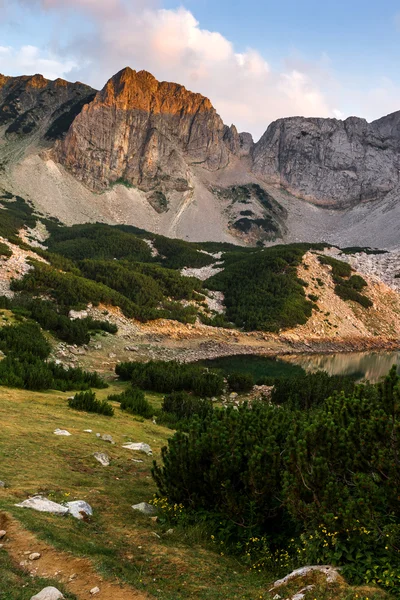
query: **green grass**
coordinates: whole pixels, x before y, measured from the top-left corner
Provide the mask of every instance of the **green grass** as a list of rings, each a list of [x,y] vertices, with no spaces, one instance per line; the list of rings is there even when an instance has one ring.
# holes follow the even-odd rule
[[[154,597],[166,600],[231,600],[271,599],[273,595],[266,593],[275,577],[274,573],[252,570],[234,558],[224,555],[211,544],[210,533],[202,524],[189,530],[175,527],[173,535],[166,535],[167,526],[154,523],[147,517],[133,511],[130,505],[151,499],[156,490],[150,474],[152,458],[123,449],[122,445],[129,441],[149,443],[153,450],[153,458],[160,460],[160,450],[172,432],[147,420],[125,414],[115,402],[115,416],[111,419],[100,415],[81,413],[68,408],[68,393],[54,392],[38,393],[0,387],[0,420],[1,424],[0,449],[0,476],[8,485],[0,491],[0,509],[8,511],[29,530],[54,547],[90,559],[99,573],[109,580],[117,578]],[[15,507],[15,503],[39,493],[57,501],[84,499],[92,505],[95,517],[87,523]],[[0,589],[6,589],[9,596],[0,596],[0,600],[28,600],[37,587],[20,587],[28,579],[12,566],[3,552],[0,556]],[[104,468],[92,457],[95,451],[107,452],[112,459],[111,466]],[[97,392],[98,399],[105,399],[108,394],[120,392],[125,388],[119,382]],[[111,445],[96,438],[95,432],[111,434],[117,444]],[[154,408],[160,408],[162,394],[148,394],[147,398]],[[71,437],[57,437],[52,433],[57,426],[71,431]],[[345,595],[309,596],[317,599],[356,598]],[[133,457],[142,459],[143,463],[132,462]],[[22,589],[30,593],[18,596]],[[90,434],[83,431],[89,428],[94,431]]]
[[[171,431],[146,420],[138,419],[125,413],[115,404],[115,416],[111,419],[99,415],[79,413],[68,408],[67,401],[68,393],[34,393],[0,387],[0,417],[3,432],[0,438],[1,477],[9,487],[0,491],[0,508],[11,512],[23,525],[56,548],[90,558],[99,572],[109,579],[116,577],[163,600],[176,600],[189,598],[217,600],[232,598],[251,600],[259,597],[273,578],[268,574],[254,574],[234,559],[216,554],[209,544],[208,533],[201,528],[189,532],[177,529],[172,536],[165,535],[165,529],[131,509],[130,505],[151,499],[156,490],[150,475],[152,458],[123,449],[122,444],[129,441],[142,441],[150,444],[157,459]],[[70,518],[61,518],[15,507],[14,503],[38,492],[57,501],[85,498],[94,508],[94,519],[89,523],[83,523]],[[105,451],[113,458],[110,467],[104,468],[92,457],[95,451]],[[95,432],[111,434],[117,444],[111,445],[96,438]],[[117,385],[96,393],[100,399],[122,390]],[[52,435],[56,426],[71,431],[71,437],[59,437]],[[161,404],[161,395],[152,394],[147,397],[154,407]],[[132,457],[141,458],[144,463],[133,463]],[[94,429],[92,434],[83,433],[86,428]],[[159,533],[161,539],[154,537],[153,532]]]

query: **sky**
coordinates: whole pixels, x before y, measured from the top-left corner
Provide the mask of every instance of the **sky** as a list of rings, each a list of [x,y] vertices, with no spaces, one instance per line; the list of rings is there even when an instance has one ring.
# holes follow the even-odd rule
[[[179,3],[174,0],[0,0],[0,74],[15,75],[41,73],[49,79],[60,77],[73,81],[82,81],[100,90],[111,76],[126,66],[150,71],[160,80],[174,81],[209,97],[226,124],[234,123],[240,131],[250,131],[257,140],[273,119],[290,116],[304,116],[346,118],[353,115],[372,120],[400,109],[400,2],[392,0],[183,0]]]

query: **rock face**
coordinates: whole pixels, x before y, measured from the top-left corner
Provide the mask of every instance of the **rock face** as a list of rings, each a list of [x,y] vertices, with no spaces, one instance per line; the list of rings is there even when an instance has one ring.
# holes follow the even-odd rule
[[[343,208],[363,202],[382,199],[399,185],[400,151],[400,111],[369,124],[363,119],[352,117],[345,120],[294,117],[278,120],[270,125],[253,150],[253,165],[252,170],[266,182],[281,186],[294,195],[314,203],[336,208]]]
[[[0,127],[5,127],[5,136],[25,136],[38,134],[50,140],[56,139],[65,133],[76,116],[81,111],[84,104],[92,100],[95,94],[95,90],[81,83],[72,83],[59,79],[52,81],[47,80],[41,75],[14,77],[6,77],[0,74]]]
[[[190,164],[199,164],[211,171],[222,169],[228,164],[230,153],[247,153],[250,146],[249,134],[241,137],[235,127],[227,128],[206,97],[190,92],[178,84],[158,81],[147,71],[136,72],[129,68],[125,68],[109,80],[91,103],[85,106],[73,123],[65,139],[56,145],[55,152],[56,159],[92,190],[102,191],[115,182],[136,186],[145,191],[155,190],[163,195],[171,191],[186,192],[192,187]],[[157,197],[154,201],[162,204],[162,197]]]

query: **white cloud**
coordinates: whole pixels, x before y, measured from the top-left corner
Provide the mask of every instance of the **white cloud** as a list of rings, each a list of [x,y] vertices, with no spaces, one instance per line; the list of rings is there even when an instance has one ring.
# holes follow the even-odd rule
[[[248,130],[256,135],[261,135],[270,121],[279,117],[295,115],[316,116],[333,116],[333,111],[316,82],[307,73],[291,70],[274,72],[260,53],[250,48],[240,53],[236,52],[233,43],[219,33],[202,29],[191,12],[183,8],[174,10],[158,9],[138,9],[135,2],[135,10],[129,9],[121,0],[112,15],[104,16],[101,6],[96,6],[96,30],[94,38],[77,40],[67,49],[68,53],[77,52],[90,62],[90,66],[74,71],[73,76],[101,88],[106,79],[122,68],[128,65],[137,70],[145,69],[153,73],[158,79],[178,82],[193,90],[209,97],[226,123],[234,123],[242,130]],[[73,4],[86,9],[93,0],[73,0]],[[53,4],[59,0],[46,0]]]
[[[292,55],[285,58],[280,69],[274,69],[256,49],[251,48],[239,53],[233,43],[218,32],[203,29],[190,11],[183,8],[168,10],[159,8],[156,0],[19,0],[28,5],[85,16],[91,23],[91,33],[76,39],[71,39],[72,32],[66,31],[71,43],[56,54],[49,55],[29,46],[17,51],[9,49],[9,57],[0,57],[0,71],[25,73],[42,71],[47,76],[66,76],[71,79],[78,79],[99,88],[105,84],[106,80],[122,68],[128,65],[137,70],[145,69],[153,73],[158,79],[178,82],[190,89],[208,96],[226,123],[233,123],[241,130],[251,131],[256,137],[262,134],[272,120],[287,116],[343,117],[355,113],[371,119],[398,108],[399,89],[392,82],[387,80],[363,90],[357,83],[343,84],[343,76],[333,76],[331,60],[322,53],[320,59],[313,62],[304,61],[301,57]]]
[[[0,46],[0,73],[8,75],[34,74],[39,73],[50,79],[55,79],[59,77],[65,77],[78,65],[72,60],[63,60],[58,57],[54,57],[48,54],[44,55],[39,48],[27,44],[19,49],[15,49],[11,47]]]

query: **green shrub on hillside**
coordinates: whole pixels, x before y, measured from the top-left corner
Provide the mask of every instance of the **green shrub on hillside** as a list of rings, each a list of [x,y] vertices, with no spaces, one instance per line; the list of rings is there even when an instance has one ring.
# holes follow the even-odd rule
[[[227,380],[229,389],[233,392],[249,392],[253,389],[254,385],[254,380],[251,374],[243,373],[233,373],[228,376]]]
[[[329,265],[332,269],[332,275],[334,280],[339,277],[342,278],[346,277],[350,277],[352,270],[351,266],[347,263],[329,256],[321,255],[318,258],[320,263],[324,265]]]
[[[297,268],[307,247],[301,245],[279,246],[251,252],[248,256],[238,253],[228,256],[225,265],[225,270],[209,279],[205,285],[211,289],[221,290],[225,294],[226,318],[246,330],[280,331],[279,329],[306,323],[312,312],[312,303],[306,299],[303,287],[297,277]]]
[[[17,325],[3,326],[0,330],[0,349],[6,356],[0,363],[0,385],[35,390],[58,389],[63,391],[87,389],[89,387],[108,387],[96,373],[88,373],[79,369],[67,369],[48,360],[51,349],[50,345],[43,335],[38,325],[31,322],[24,322]]]
[[[336,392],[344,392],[349,395],[353,393],[355,386],[355,379],[351,377],[338,375],[332,376],[322,370],[316,373],[306,373],[290,378],[281,378],[276,380],[271,395],[271,402],[278,405],[288,405],[294,409],[307,410],[323,403],[325,399],[330,397]]]
[[[185,420],[190,419],[195,415],[202,419],[204,419],[212,410],[212,402],[209,400],[199,399],[184,391],[176,391],[169,394],[164,397],[162,407],[162,411],[176,416],[178,420]]]
[[[91,391],[87,391],[85,392],[81,392],[77,394],[72,398],[68,400],[68,404],[70,408],[77,410],[100,414],[106,416],[114,416],[114,410],[112,406],[108,402],[104,401],[99,401],[96,397],[95,393]]]
[[[122,259],[127,258],[138,261],[151,261],[151,250],[145,242],[136,236],[104,224],[86,224],[69,227],[60,227],[52,229],[52,233],[48,241],[48,252],[59,254],[74,261],[89,259],[101,260],[110,259]]]
[[[132,381],[132,384],[142,389],[164,393],[169,393],[182,390],[189,391],[200,397],[209,397],[221,395],[224,386],[224,382],[222,374],[210,370],[194,364],[184,364],[173,361],[168,362],[160,361],[151,361],[146,363],[132,362],[127,362],[118,364],[115,370],[117,375],[123,380]]]
[[[153,474],[161,497],[168,498],[168,503],[181,505],[186,519],[201,518],[214,527],[213,533],[231,552],[246,548],[255,537],[264,540],[270,550],[286,554],[293,549],[294,566],[319,563],[342,567],[342,573],[356,583],[378,583],[399,598],[400,573],[399,568],[400,508],[398,493],[400,482],[400,464],[398,460],[398,449],[400,436],[400,380],[394,367],[384,381],[376,385],[358,386],[347,393],[338,393],[320,402],[310,402],[300,410],[290,408],[288,401],[280,407],[258,403],[237,409],[214,410],[203,420],[191,419],[187,433],[177,432],[162,450],[162,464],[154,463]],[[308,380],[318,390],[309,395],[319,399],[326,384],[325,378]]]
[[[131,387],[120,395],[111,397],[110,398],[120,402],[121,409],[136,415],[146,418],[152,418],[154,411],[151,405],[147,400],[143,391],[135,387]]]

